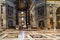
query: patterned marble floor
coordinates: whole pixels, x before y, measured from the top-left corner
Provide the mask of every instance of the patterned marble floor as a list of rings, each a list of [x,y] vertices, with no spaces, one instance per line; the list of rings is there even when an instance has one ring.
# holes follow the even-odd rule
[[[1,33],[0,34],[0,40],[60,40],[60,31],[59,30],[53,31],[55,30],[44,30],[32,31],[24,31],[11,29],[7,29],[9,30],[6,30]]]

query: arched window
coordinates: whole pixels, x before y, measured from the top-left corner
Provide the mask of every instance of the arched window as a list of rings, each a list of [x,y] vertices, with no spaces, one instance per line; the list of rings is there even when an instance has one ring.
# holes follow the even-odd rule
[[[38,15],[40,16],[44,16],[44,6],[40,6],[42,7],[38,7]]]
[[[11,15],[9,16],[13,15],[13,7],[9,6],[8,7],[8,15]]]

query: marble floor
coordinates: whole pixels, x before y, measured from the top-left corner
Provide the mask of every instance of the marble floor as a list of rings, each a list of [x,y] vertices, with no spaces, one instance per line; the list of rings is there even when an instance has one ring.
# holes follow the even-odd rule
[[[40,30],[30,31],[32,30],[29,31],[25,30],[27,31],[19,30],[12,29],[8,29],[0,33],[0,40],[60,40],[60,30]]]

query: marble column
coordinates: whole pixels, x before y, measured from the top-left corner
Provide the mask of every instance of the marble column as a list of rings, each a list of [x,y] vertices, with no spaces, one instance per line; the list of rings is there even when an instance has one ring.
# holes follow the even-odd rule
[[[0,4],[0,30],[1,28],[1,5],[3,4]]]
[[[47,7],[47,28],[51,28],[50,23],[50,10],[48,9],[50,9],[48,4]]]
[[[37,29],[36,18],[35,9],[35,5],[34,7],[33,12],[33,27],[36,27]]]
[[[3,24],[3,28],[6,28],[6,6],[4,4],[2,7],[3,11],[2,9],[3,15],[2,13]]]
[[[16,17],[15,13],[16,15],[16,10],[14,6],[13,11],[13,26],[16,26],[16,18],[14,17]]]
[[[53,23],[54,29],[55,31],[56,29],[57,24],[56,19],[56,10],[57,8],[54,4],[53,9],[53,21],[54,25]]]

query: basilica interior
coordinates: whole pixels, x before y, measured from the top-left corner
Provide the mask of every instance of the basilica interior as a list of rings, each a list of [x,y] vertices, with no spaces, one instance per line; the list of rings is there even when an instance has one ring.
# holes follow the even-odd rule
[[[0,0],[0,40],[60,40],[60,0]]]
[[[6,3],[6,8],[7,6],[6,11],[7,11],[6,14],[7,18],[6,16],[7,19],[5,19],[9,22],[6,22],[6,26],[8,26],[5,28],[13,28],[26,29],[30,28],[35,29],[39,28],[44,29],[46,25],[45,23],[46,19],[46,14],[47,16],[46,11],[46,4],[45,0],[41,1],[41,5],[40,3],[39,5],[40,1],[38,2],[39,1],[28,0],[30,1],[26,0],[16,0],[14,1],[10,0],[10,4],[7,0]],[[11,3],[11,1],[12,1],[12,2]]]

